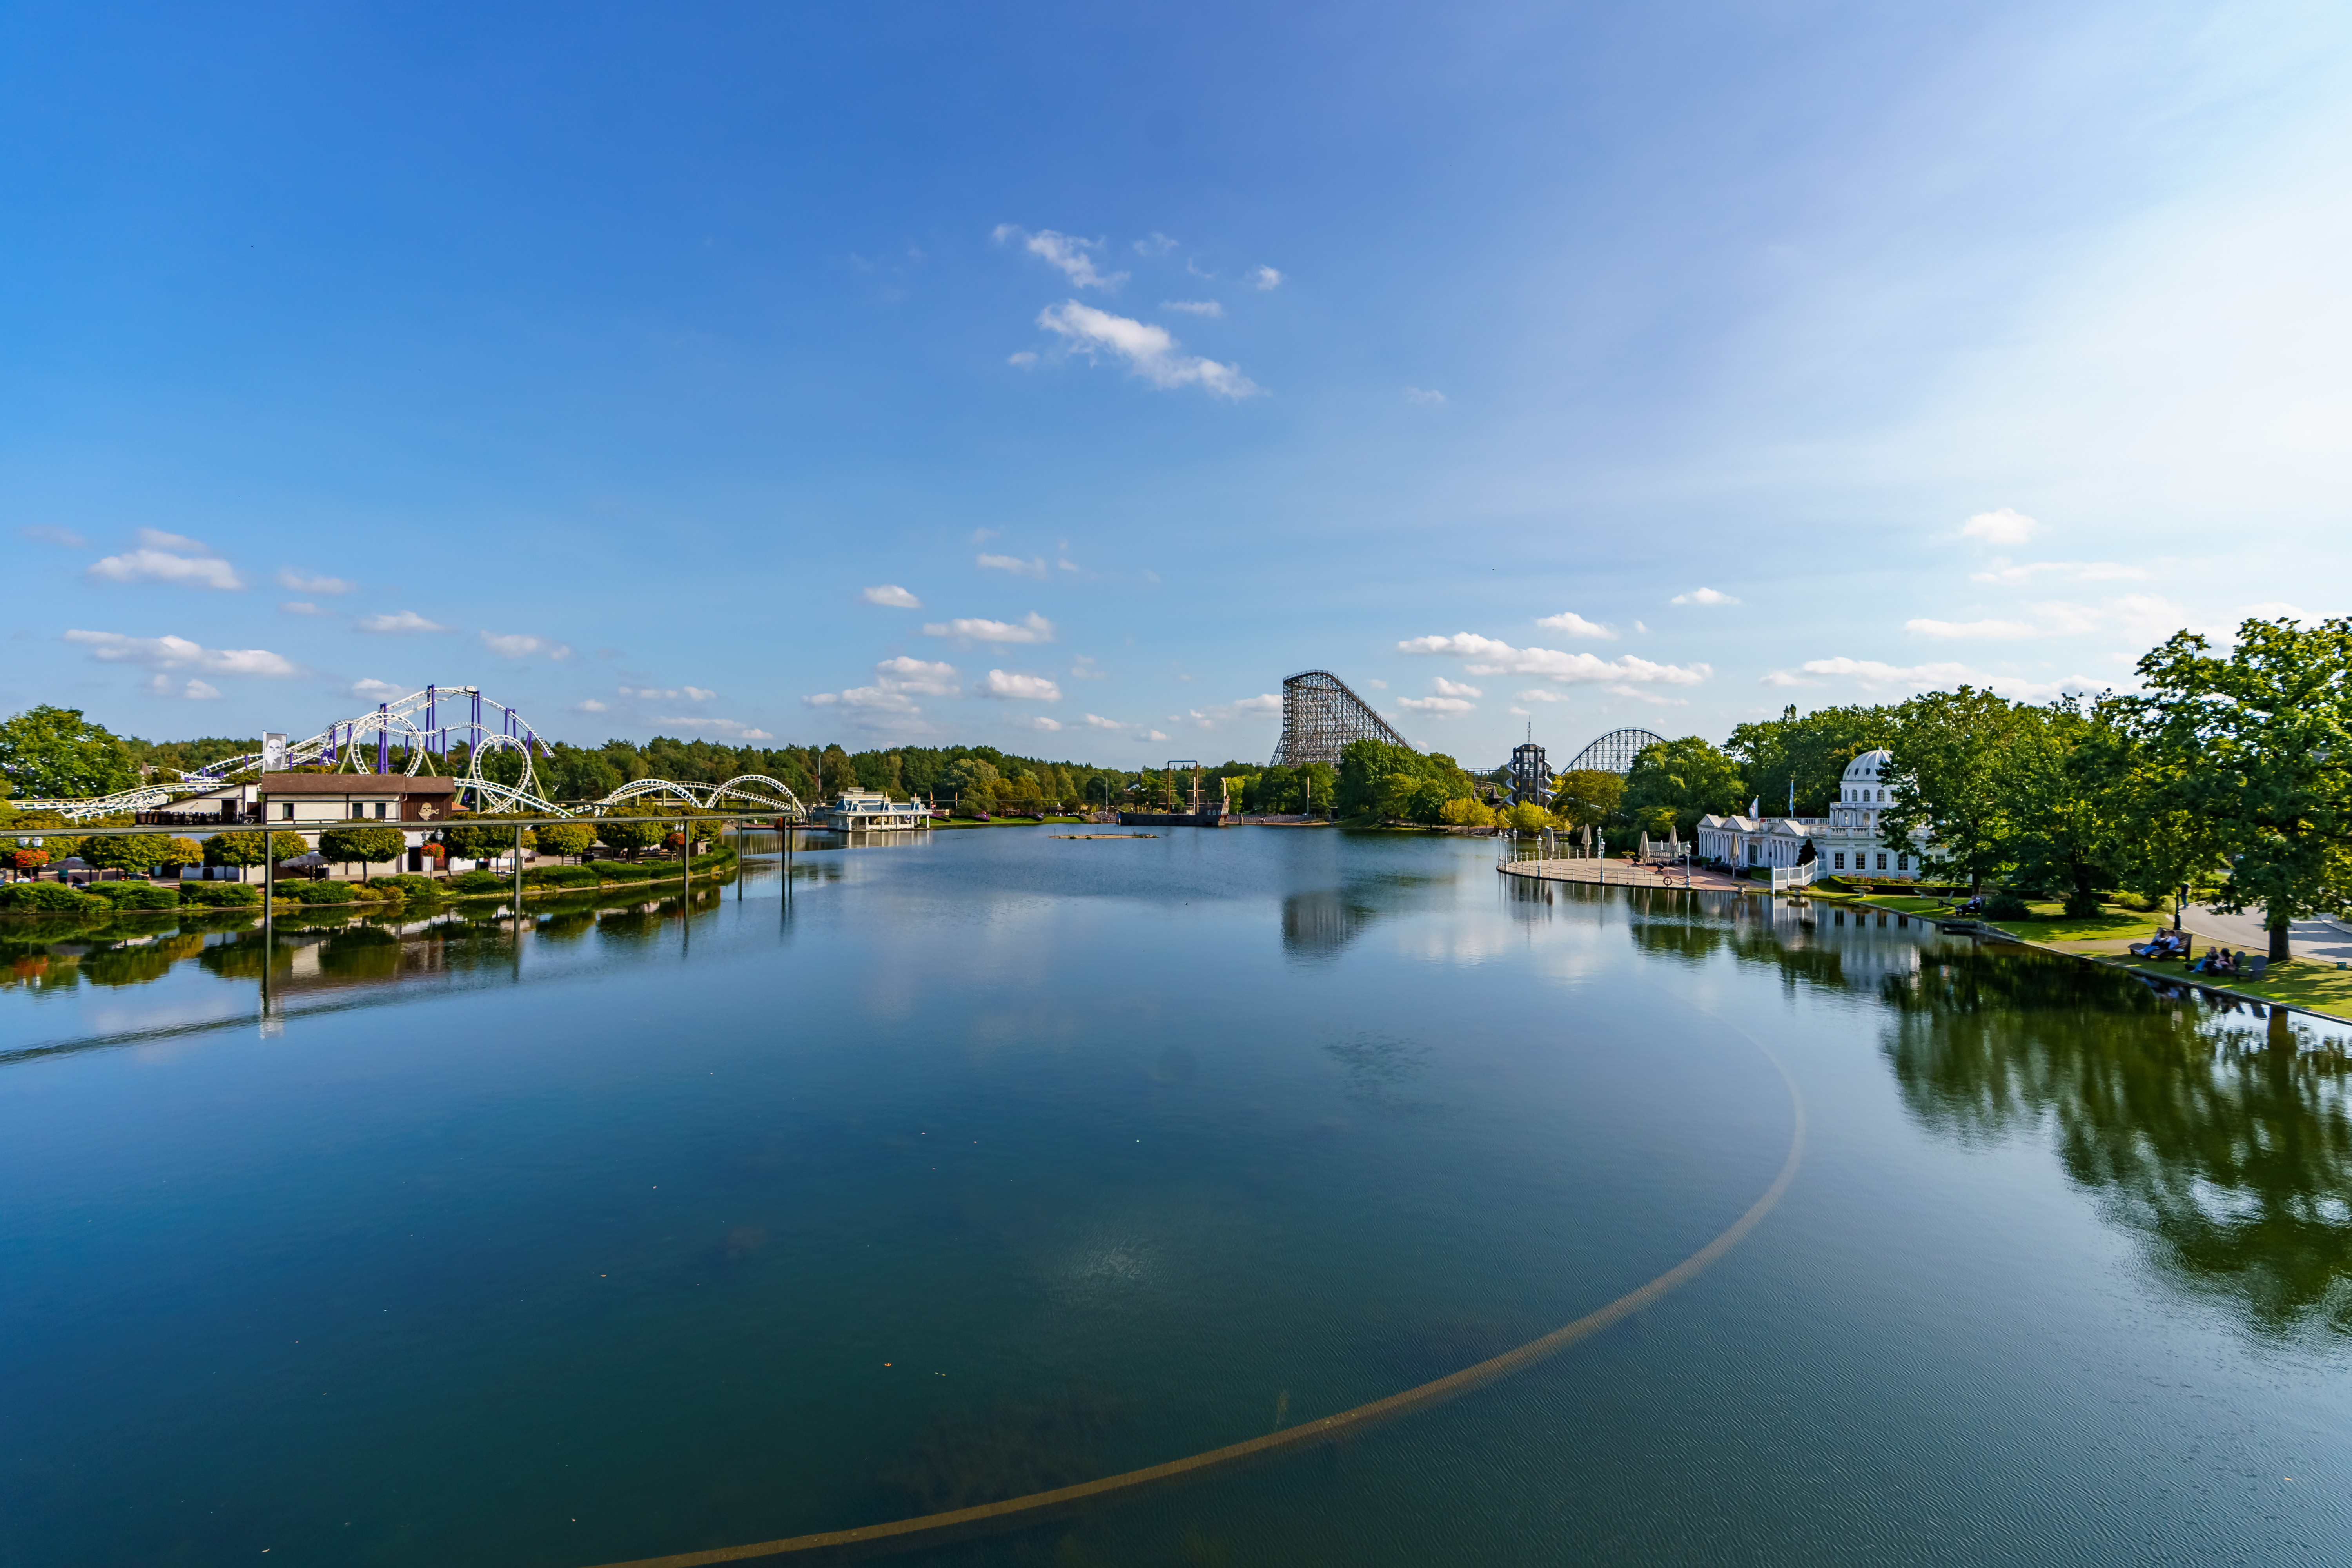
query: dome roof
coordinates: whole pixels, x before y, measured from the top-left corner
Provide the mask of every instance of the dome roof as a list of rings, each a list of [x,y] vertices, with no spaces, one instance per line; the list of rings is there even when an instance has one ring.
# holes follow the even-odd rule
[[[1876,780],[1885,766],[1891,761],[1891,751],[1882,748],[1866,752],[1855,757],[1845,768],[1843,776],[1845,781]]]

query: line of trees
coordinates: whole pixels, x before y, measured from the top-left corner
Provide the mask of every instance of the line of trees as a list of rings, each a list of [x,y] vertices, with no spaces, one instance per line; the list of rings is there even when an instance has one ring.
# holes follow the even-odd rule
[[[1701,815],[1740,813],[1753,801],[1768,815],[1826,816],[1846,764],[1866,750],[1889,749],[1889,805],[1878,819],[1886,846],[1907,850],[1924,831],[1945,873],[1972,887],[2063,900],[2071,913],[2094,914],[2117,891],[2149,900],[2189,890],[2225,910],[2260,913],[2274,961],[2286,958],[2291,921],[2352,906],[2352,619],[2335,617],[2307,627],[2294,620],[2246,620],[2226,650],[2201,635],[2182,631],[2137,662],[2138,690],[2029,704],[1967,686],[1888,705],[1831,708],[1737,726],[1722,749],[1694,736],[1646,748],[1612,797],[1607,776],[1562,775],[1552,805],[1564,819],[1689,837]]]

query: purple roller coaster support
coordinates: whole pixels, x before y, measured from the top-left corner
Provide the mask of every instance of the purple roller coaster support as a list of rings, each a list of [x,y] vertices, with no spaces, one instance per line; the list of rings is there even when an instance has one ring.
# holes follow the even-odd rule
[[[378,744],[375,772],[380,774],[389,773],[389,713],[388,703],[380,704]]]

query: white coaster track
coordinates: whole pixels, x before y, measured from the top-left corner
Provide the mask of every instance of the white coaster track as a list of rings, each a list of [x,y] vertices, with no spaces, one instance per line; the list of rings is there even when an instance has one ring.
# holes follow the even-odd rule
[[[596,801],[567,806],[544,799],[535,776],[534,757],[554,753],[513,708],[486,700],[478,688],[428,686],[287,746],[283,767],[326,766],[355,773],[390,773],[394,746],[406,752],[402,776],[439,775],[428,764],[436,752],[445,762],[455,743],[468,746],[467,768],[456,780],[476,813],[593,817],[619,812],[637,801],[652,806],[662,796],[697,809],[718,809],[722,803],[748,805],[805,823],[808,812],[786,784],[767,775],[745,774],[714,784],[651,778],[632,781]],[[240,773],[259,768],[268,754],[253,752],[106,796],[9,800],[8,805],[21,811],[55,811],[70,821],[159,809],[177,798],[215,789]],[[483,759],[507,750],[520,754],[522,773],[512,784],[483,776]],[[443,721],[441,705],[467,703],[467,718]],[[362,736],[373,740],[376,766],[362,767]],[[493,711],[501,723],[495,731],[486,721]]]

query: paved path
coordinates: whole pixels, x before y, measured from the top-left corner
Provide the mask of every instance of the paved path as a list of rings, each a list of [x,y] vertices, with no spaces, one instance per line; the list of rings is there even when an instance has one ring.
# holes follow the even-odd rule
[[[2191,904],[2184,912],[2182,925],[2211,942],[2263,954],[2269,952],[2269,935],[2259,914],[2252,911],[2237,914],[2224,913],[2206,906]],[[2294,957],[2329,962],[2352,962],[2352,931],[2332,920],[2315,919],[2290,922],[2289,931],[2290,950]]]

